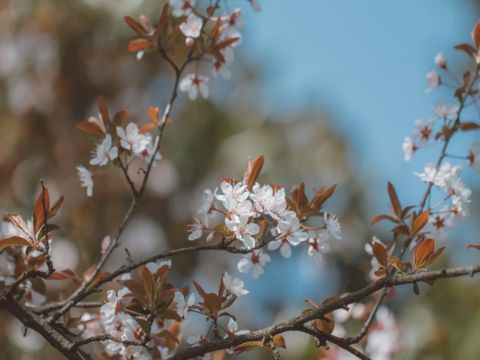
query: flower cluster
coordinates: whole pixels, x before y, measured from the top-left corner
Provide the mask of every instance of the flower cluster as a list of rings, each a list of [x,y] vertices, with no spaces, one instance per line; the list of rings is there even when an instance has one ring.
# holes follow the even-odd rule
[[[303,244],[308,245],[308,254],[320,262],[323,254],[329,249],[328,242],[331,238],[342,239],[338,218],[334,215],[320,209],[323,204],[333,192],[334,187],[317,191],[309,204],[305,195],[303,184],[293,189],[291,199],[286,196],[285,189],[275,185],[261,185],[256,181],[263,164],[263,156],[250,161],[243,180],[229,179],[224,179],[214,191],[208,189],[204,191],[202,201],[197,211],[197,216],[190,227],[188,240],[196,240],[203,237],[208,241],[219,236],[230,243],[236,241],[249,252],[238,263],[239,272],[248,272],[252,270],[253,277],[257,278],[263,273],[265,265],[271,260],[269,255],[263,253],[261,248],[266,246],[271,251],[279,250],[282,257],[289,258],[292,252],[292,248]],[[313,226],[307,226],[305,221],[314,216],[320,217],[320,224]]]
[[[89,163],[92,166],[103,167],[110,163],[117,165],[128,171],[129,164],[138,159],[147,164],[151,163],[154,167],[156,162],[161,159],[157,146],[158,142],[158,136],[152,136],[151,133],[161,125],[158,115],[158,108],[149,108],[150,123],[147,124],[140,128],[136,123],[132,122],[125,124],[126,120],[126,111],[121,111],[117,113],[110,119],[106,104],[101,97],[98,102],[99,114],[97,117],[92,116],[88,119],[77,124],[77,128],[90,136],[97,141]],[[94,184],[92,171],[83,166],[79,165],[77,169],[81,184],[86,190],[87,196],[92,197]]]
[[[224,14],[217,15],[218,6],[208,7],[204,13],[195,7],[195,0],[171,0],[165,3],[160,21],[156,26],[152,26],[146,16],[142,15],[139,22],[129,17],[125,18],[126,22],[137,34],[139,38],[132,40],[129,45],[129,50],[136,53],[139,60],[145,53],[157,49],[169,59],[175,48],[182,47],[188,49],[188,63],[192,65],[179,83],[179,90],[187,93],[190,100],[195,100],[200,95],[204,98],[209,97],[209,72],[215,77],[219,76],[228,80],[231,76],[229,66],[234,62],[234,47],[239,45],[241,38],[240,30],[243,25],[241,21],[242,11],[238,8]]]
[[[93,336],[110,335],[102,342],[105,353],[110,357],[128,360],[137,358],[145,360],[156,359],[166,359],[175,352],[178,347],[178,339],[180,332],[180,324],[194,305],[195,301],[194,293],[186,297],[188,290],[174,288],[165,281],[171,266],[171,262],[162,262],[150,263],[134,272],[125,275],[118,281],[121,286],[118,290],[108,290],[106,302],[102,305],[97,313],[84,313],[77,327],[82,331],[83,338],[87,339]]]

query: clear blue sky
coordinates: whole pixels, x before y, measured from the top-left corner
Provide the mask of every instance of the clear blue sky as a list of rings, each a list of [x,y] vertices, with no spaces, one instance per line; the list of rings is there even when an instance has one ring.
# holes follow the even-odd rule
[[[425,163],[434,159],[435,149],[409,163],[404,163],[401,147],[404,137],[410,135],[415,118],[428,118],[436,101],[443,98],[447,101],[453,101],[451,94],[445,91],[426,93],[425,74],[434,68],[433,57],[441,50],[451,61],[452,66],[460,67],[466,63],[465,57],[452,49],[453,45],[470,40],[470,32],[480,14],[473,1],[425,0],[392,1],[376,0],[363,1],[345,0],[328,1],[324,0],[289,1],[285,0],[262,0],[263,12],[246,11],[245,40],[242,45],[242,52],[250,61],[259,65],[261,70],[263,93],[262,102],[264,111],[270,116],[300,111],[305,108],[321,109],[329,114],[334,126],[349,138],[361,176],[373,177],[374,185],[384,189],[387,179],[398,184],[398,190],[409,194],[409,201],[418,202],[422,186],[412,172],[420,171]],[[374,207],[385,205],[383,193],[373,200]]]

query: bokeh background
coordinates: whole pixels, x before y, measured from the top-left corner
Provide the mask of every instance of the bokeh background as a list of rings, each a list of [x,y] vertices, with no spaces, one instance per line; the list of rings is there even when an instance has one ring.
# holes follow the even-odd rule
[[[412,131],[414,118],[428,119],[437,100],[454,101],[450,90],[426,93],[425,73],[434,68],[433,56],[442,50],[451,69],[459,74],[471,64],[451,47],[469,40],[470,31],[480,15],[480,2],[436,0],[386,2],[379,0],[364,2],[348,0],[261,1],[262,12],[253,12],[245,1],[226,1],[228,8],[241,7],[245,15],[244,37],[232,70],[232,81],[213,80],[211,100],[190,102],[184,97],[178,102],[162,148],[163,159],[154,170],[141,209],[128,228],[123,242],[135,258],[187,244],[186,229],[204,187],[214,187],[221,176],[241,176],[247,159],[264,153],[267,162],[261,180],[290,186],[305,180],[308,189],[338,183],[337,191],[330,203],[330,210],[340,215],[345,239],[336,242],[322,265],[316,264],[299,248],[288,261],[275,254],[264,275],[257,281],[241,275],[252,295],[241,300],[235,310],[240,317],[240,328],[259,328],[297,313],[303,309],[305,297],[317,300],[365,285],[369,260],[362,248],[375,235],[388,240],[387,226],[369,226],[370,218],[387,210],[386,181],[393,181],[404,203],[418,203],[424,187],[413,174],[434,158],[439,148],[428,149],[409,163],[403,162],[402,141]],[[140,63],[125,48],[132,34],[121,18],[146,13],[155,18],[159,12],[161,0],[5,0],[0,2],[0,202],[2,211],[19,211],[28,216],[42,178],[54,195],[63,194],[67,200],[58,221],[62,228],[53,244],[54,260],[59,269],[68,267],[83,272],[99,255],[99,244],[104,235],[114,231],[129,203],[128,189],[114,170],[96,174],[94,198],[86,198],[76,175],[75,165],[87,164],[93,144],[74,128],[76,122],[96,113],[95,99],[102,94],[113,111],[127,108],[132,119],[146,122],[148,106],[164,106],[173,80],[171,72],[157,56],[146,56]],[[477,282],[469,280],[442,281],[415,298],[407,288],[388,304],[402,325],[404,349],[397,359],[478,359],[480,355],[480,291]],[[0,359],[56,359],[58,354],[31,332],[23,338],[21,326],[0,312]],[[450,233],[444,264],[475,264],[479,255],[465,249],[465,244],[478,242],[478,174],[467,168],[464,178],[474,190],[471,216]],[[202,254],[174,260],[177,284],[189,284],[193,278],[213,287],[224,268],[236,273],[237,255]],[[316,359],[313,343],[306,336],[288,335],[286,359]],[[475,135],[454,143],[454,152],[465,152]],[[59,291],[69,291],[67,284],[50,284],[50,298],[57,298]],[[108,265],[111,270],[126,259],[120,250]],[[268,359],[268,354],[259,350],[243,358]],[[193,321],[190,330],[201,331],[201,323]]]

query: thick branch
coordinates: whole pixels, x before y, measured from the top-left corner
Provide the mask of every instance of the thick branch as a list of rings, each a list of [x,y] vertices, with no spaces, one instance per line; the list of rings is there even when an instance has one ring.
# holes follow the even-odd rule
[[[345,294],[326,304],[285,321],[277,323],[263,329],[251,332],[248,334],[230,337],[226,339],[214,340],[198,346],[188,348],[180,351],[172,357],[172,360],[188,359],[203,355],[210,352],[236,346],[248,341],[257,341],[263,339],[267,336],[271,336],[290,331],[296,331],[305,324],[340,308],[344,308],[350,304],[359,301],[385,287],[389,288],[392,287],[416,282],[429,281],[446,278],[453,278],[465,276],[472,276],[480,271],[480,265],[470,267],[463,267],[446,269],[442,270],[421,272],[407,275],[396,275],[390,278],[383,278],[357,291]]]

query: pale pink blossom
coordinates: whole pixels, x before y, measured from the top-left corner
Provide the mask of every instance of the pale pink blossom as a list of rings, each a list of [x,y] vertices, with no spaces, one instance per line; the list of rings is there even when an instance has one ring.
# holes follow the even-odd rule
[[[341,228],[339,220],[337,216],[333,214],[327,214],[325,211],[324,216],[324,220],[327,231],[331,236],[338,240],[342,239],[342,235]]]
[[[170,5],[172,9],[172,15],[176,17],[180,17],[189,15],[192,11],[192,9],[195,4],[195,0],[169,0]]]
[[[187,92],[190,100],[195,100],[198,96],[199,92],[203,98],[208,98],[209,94],[209,90],[207,84],[209,80],[207,77],[191,73],[185,76],[181,81],[179,85],[180,91]]]
[[[196,38],[200,36],[201,31],[203,23],[202,19],[196,15],[192,13],[187,16],[186,21],[181,24],[180,25],[180,29],[184,35],[188,38]]]
[[[435,115],[442,119],[455,121],[458,115],[459,107],[458,105],[449,105],[442,101],[438,101],[433,111]]]
[[[82,166],[77,166],[77,169],[79,177],[81,182],[81,186],[86,188],[87,196],[91,197],[93,193],[93,187],[94,185],[91,172],[89,170]]]
[[[415,143],[408,137],[406,137],[402,146],[404,153],[404,159],[405,161],[409,161],[411,160],[413,155],[417,150],[418,149]]]
[[[439,53],[437,53],[434,59],[436,65],[441,68],[445,69],[447,68],[447,64],[446,60],[444,56],[440,51]]]
[[[248,294],[249,292],[248,290],[244,289],[244,282],[237,278],[233,278],[228,272],[225,272],[222,279],[223,283],[224,286],[227,292],[237,297],[239,297]]]
[[[124,149],[132,151],[133,154],[137,156],[141,156],[142,152],[146,150],[151,141],[151,134],[142,134],[138,127],[135,123],[129,123],[125,130],[121,127],[116,127],[117,135],[119,136],[121,145]]]
[[[231,219],[227,218],[225,219],[225,223],[228,229],[233,232],[236,238],[237,239],[243,242],[245,246],[249,249],[253,248],[255,245],[255,241],[254,236],[261,230],[258,224],[249,221],[249,216],[239,216],[233,213]]]
[[[237,266],[238,270],[242,273],[248,273],[251,269],[252,273],[252,277],[257,280],[264,271],[265,264],[271,261],[270,255],[264,253],[260,250],[256,250],[250,254],[246,254],[239,262]]]
[[[107,134],[102,142],[96,146],[96,150],[94,151],[92,159],[90,160],[90,164],[93,165],[103,166],[107,164],[111,160],[115,160],[118,155],[118,148],[112,145],[112,139],[110,134]]]
[[[441,79],[438,73],[434,70],[430,71],[432,72],[427,73],[425,78],[428,84],[429,84],[429,88],[426,89],[427,92],[431,92],[441,84]]]

